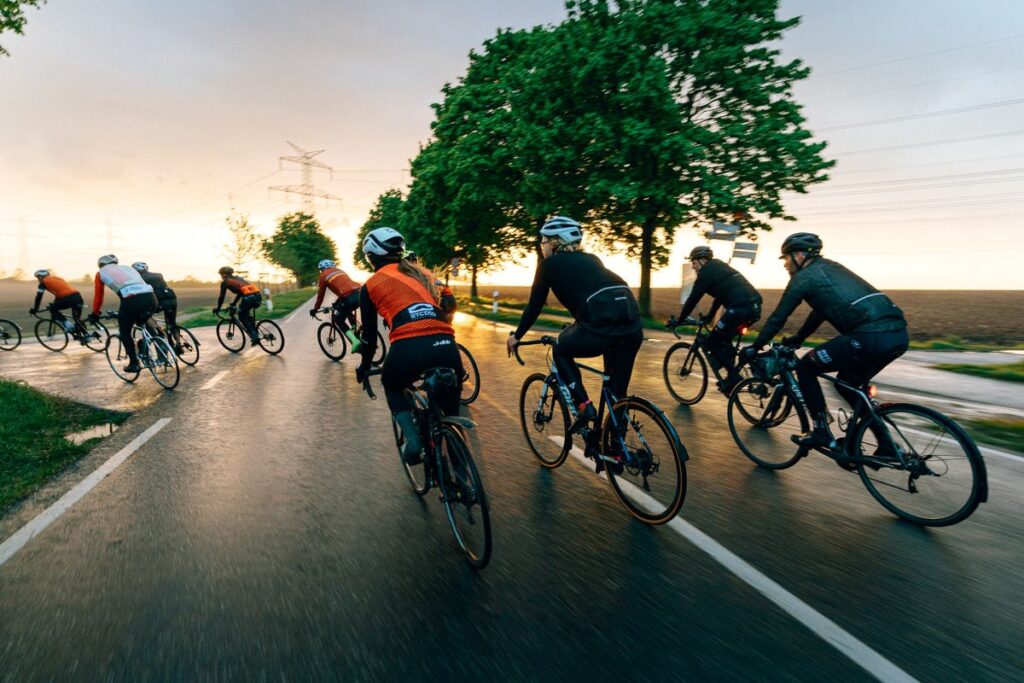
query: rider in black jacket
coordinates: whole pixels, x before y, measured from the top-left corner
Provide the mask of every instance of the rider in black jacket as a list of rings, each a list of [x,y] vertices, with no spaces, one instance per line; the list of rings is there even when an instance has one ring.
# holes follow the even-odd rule
[[[727,378],[719,387],[727,395],[740,379],[735,370],[735,361],[732,341],[743,329],[760,320],[762,297],[743,275],[729,265],[715,258],[712,249],[706,246],[698,246],[693,249],[688,257],[697,275],[692,291],[682,306],[678,320],[669,320],[669,328],[684,322],[704,295],[709,293],[714,300],[705,320],[711,320],[720,307],[725,306],[725,312],[710,332],[704,342],[709,361],[727,371]]]
[[[839,379],[854,386],[863,385],[907,350],[909,341],[904,314],[886,295],[838,263],[821,257],[822,242],[818,236],[810,233],[794,233],[783,242],[781,255],[791,279],[776,309],[768,319],[755,342],[741,351],[740,361],[746,363],[779,331],[799,304],[805,300],[813,310],[795,336],[783,339],[785,345],[797,347],[826,320],[841,334],[801,357],[796,370],[801,389],[813,419],[813,430],[795,439],[800,445],[812,448],[834,446],[834,438],[829,427],[825,399],[816,376],[837,370]],[[857,396],[840,388],[844,399],[853,406]]]
[[[180,341],[177,336],[176,323],[177,301],[176,294],[173,289],[168,286],[162,274],[153,272],[149,270],[147,263],[143,262],[136,262],[131,265],[140,275],[145,283],[149,284],[153,288],[158,304],[157,312],[163,311],[167,333],[174,338],[175,349],[178,354],[182,352]]]

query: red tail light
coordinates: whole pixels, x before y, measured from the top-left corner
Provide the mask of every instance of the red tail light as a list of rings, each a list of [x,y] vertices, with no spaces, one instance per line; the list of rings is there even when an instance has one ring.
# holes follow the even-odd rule
[[[745,335],[748,329],[746,326],[741,326],[739,329],[740,336]]]
[[[878,386],[873,385],[869,385],[867,394],[868,393],[869,397],[873,398],[877,397],[878,392],[877,387]]]

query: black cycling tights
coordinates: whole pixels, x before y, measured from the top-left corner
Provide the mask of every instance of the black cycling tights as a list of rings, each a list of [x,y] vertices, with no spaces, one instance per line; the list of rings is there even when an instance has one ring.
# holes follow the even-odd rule
[[[132,340],[132,329],[134,325],[142,326],[153,314],[158,306],[155,296],[150,292],[121,299],[118,314],[118,324],[120,339],[132,365],[138,365],[138,358],[136,346]]]
[[[47,308],[52,314],[54,319],[60,322],[64,322],[65,318],[60,311],[70,309],[75,322],[80,324],[84,303],[82,295],[77,292],[68,296],[54,299]]]
[[[342,332],[348,331],[350,327],[355,325],[355,311],[359,309],[360,297],[359,289],[345,298],[338,298],[334,303],[332,307],[332,317],[334,322]]]
[[[405,389],[418,379],[425,370],[438,367],[455,369],[458,377],[462,377],[462,367],[461,358],[453,336],[442,334],[401,339],[391,345],[382,368],[381,378],[389,409],[394,413],[413,409],[405,395]],[[457,415],[459,406],[459,391],[456,387],[450,396],[440,397],[442,411],[447,415]]]
[[[241,297],[238,312],[238,317],[244,328],[249,334],[251,338],[256,338],[257,333],[256,331],[255,310],[259,307],[262,302],[262,297],[260,293],[255,293]]]
[[[719,368],[724,368],[729,376],[733,375],[735,368],[735,350],[732,341],[739,334],[741,327],[749,327],[760,319],[760,306],[752,306],[727,308],[704,340],[704,347],[708,354],[709,361]]]
[[[608,336],[595,333],[577,324],[573,324],[562,331],[553,352],[553,357],[562,380],[570,392],[577,406],[588,400],[588,395],[582,381],[581,373],[574,359],[594,357],[603,355],[605,372],[610,378],[608,385],[612,393],[618,398],[624,398],[629,384],[636,356],[643,342],[643,330],[616,336]]]

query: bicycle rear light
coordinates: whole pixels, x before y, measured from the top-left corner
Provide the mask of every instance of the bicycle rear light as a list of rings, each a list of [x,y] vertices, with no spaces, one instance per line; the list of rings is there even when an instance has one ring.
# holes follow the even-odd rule
[[[873,385],[869,385],[867,394],[868,393],[869,397],[873,398],[877,397],[878,392],[877,387],[878,386]]]

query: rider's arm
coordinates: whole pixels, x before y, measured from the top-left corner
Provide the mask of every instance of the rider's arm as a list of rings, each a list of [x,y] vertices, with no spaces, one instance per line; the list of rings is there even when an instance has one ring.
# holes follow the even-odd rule
[[[326,271],[322,273],[319,279],[318,286],[318,294],[313,308],[318,309],[322,304],[325,296],[327,284],[326,275]]]
[[[95,274],[94,287],[94,291],[93,306],[92,310],[93,314],[98,316],[103,303],[104,295],[104,285],[101,279],[99,271]]]
[[[705,266],[698,274],[690,294],[684,303],[679,314],[678,320],[683,320],[688,317],[707,290],[709,278],[705,276],[706,270]]]
[[[528,303],[522,314],[518,325],[513,335],[517,340],[522,338],[525,334],[536,321],[547,299],[550,288],[546,275],[545,265],[550,262],[546,258],[538,266]]]
[[[361,288],[359,306],[362,325],[360,352],[362,356],[362,366],[369,367],[376,351],[378,322],[378,313],[365,285]]]
[[[752,346],[759,348],[763,346],[775,336],[782,328],[788,318],[803,300],[803,291],[802,280],[795,275],[784,292],[774,312],[769,317]]]
[[[227,289],[227,284],[226,280],[222,280],[220,287],[219,296],[217,301],[216,308],[219,309],[222,307],[226,295]]]
[[[812,334],[816,331],[825,320],[824,316],[813,309],[803,324],[795,335],[795,341],[803,342]]]
[[[40,284],[37,290],[36,296],[32,308],[38,310],[42,300],[42,298],[46,290],[44,286]]]
[[[708,321],[713,320],[716,314],[722,305],[719,299],[714,299],[711,307],[707,315]]]

